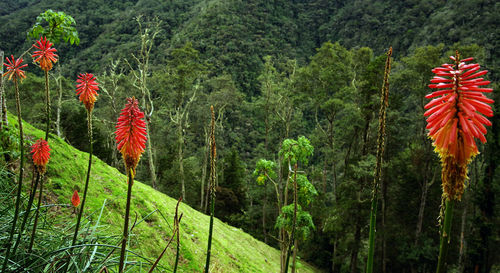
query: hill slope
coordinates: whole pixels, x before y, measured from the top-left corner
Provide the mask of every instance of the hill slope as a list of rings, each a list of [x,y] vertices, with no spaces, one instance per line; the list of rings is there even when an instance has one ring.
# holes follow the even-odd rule
[[[279,251],[257,240],[248,234],[237,228],[231,227],[215,218],[214,225],[214,234],[212,246],[211,272],[279,272]],[[137,214],[137,224],[131,236],[130,249],[143,256],[153,260],[158,256],[165,246],[171,233],[172,220],[177,200],[159,192],[144,184],[136,181],[133,188],[133,197],[131,207],[131,215]],[[100,228],[110,235],[120,235],[122,229],[126,198],[126,177],[116,169],[107,165],[98,158],[94,158],[85,214],[99,213],[104,202],[106,203],[103,214]],[[83,189],[88,161],[88,153],[79,151],[53,135],[50,140],[51,152],[51,159],[48,166],[46,188],[48,192],[44,193],[52,203],[61,204],[69,204],[74,189]],[[203,272],[208,232],[209,217],[182,203],[178,211],[184,214],[181,223],[181,247],[180,272]],[[44,133],[27,123],[23,123],[27,138],[34,140],[44,136]],[[174,249],[171,245],[161,263],[166,269],[171,269],[174,261]],[[58,210],[57,217],[63,218],[74,217],[71,209],[62,207]],[[304,263],[299,266],[299,272],[316,272],[313,268]],[[17,126],[16,118],[9,118],[11,126]],[[84,136],[81,141],[87,141]]]

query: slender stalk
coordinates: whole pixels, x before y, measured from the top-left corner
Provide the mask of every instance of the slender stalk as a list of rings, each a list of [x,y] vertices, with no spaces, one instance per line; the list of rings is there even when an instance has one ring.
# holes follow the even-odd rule
[[[454,201],[452,200],[446,199],[445,206],[445,210],[444,223],[441,231],[440,244],[437,269],[435,273],[441,273],[446,272],[446,258],[451,237],[450,235],[452,223],[453,213]]]
[[[83,197],[79,213],[77,218],[77,222],[75,228],[75,230],[71,246],[75,246],[77,238],[82,216],[84,209],[88,188],[90,177],[92,161],[93,147],[93,142],[92,121],[92,113],[91,111],[87,111],[88,121],[88,131],[90,148],[89,155],[89,161],[86,180],[85,185]]]
[[[213,231],[213,222],[215,202],[215,189],[216,167],[216,162],[215,164],[216,156],[215,130],[215,118],[213,106],[211,106],[211,133],[210,137],[211,147],[210,170],[210,204],[211,210],[210,217],[209,236],[208,241],[206,262],[205,269],[204,273],[209,273],[209,268],[211,252],[211,247]]]
[[[50,125],[50,99],[49,84],[48,71],[45,71],[45,83],[46,101],[46,120],[47,118],[46,124],[46,128],[45,141],[48,141]]]
[[[296,224],[297,212],[297,201],[298,203],[297,194],[297,177],[296,179],[297,171],[297,167],[298,169],[297,163],[295,163],[294,168],[294,211],[292,229],[291,240],[289,243],[285,265],[284,272],[286,273],[288,272],[288,268],[290,256],[292,249],[292,245],[294,245],[295,237]]]
[[[125,218],[123,234],[121,252],[120,256],[119,269],[119,273],[122,273],[124,270],[124,266],[126,247],[127,242],[129,233],[128,227],[129,225],[130,207],[132,190],[133,178],[133,173],[132,175],[133,170],[129,167],[128,174],[128,185],[127,198],[126,207]]]
[[[25,226],[27,222],[27,220],[31,211],[31,207],[33,203],[36,192],[37,187],[40,180],[40,173],[37,171],[35,183],[33,184],[28,203],[21,226],[19,233],[19,236],[18,236],[15,244],[14,247],[12,255],[15,255],[17,249],[21,240],[22,235],[24,231]]]
[[[387,113],[389,89],[389,79],[391,64],[392,46],[387,53],[387,57],[385,65],[384,80],[381,92],[381,103],[379,113],[379,126],[377,142],[377,154],[376,167],[372,191],[372,195],[370,217],[369,240],[369,246],[366,267],[366,273],[373,273],[373,266],[375,246],[375,239],[376,233],[375,229],[376,225],[376,218],[378,201],[377,197],[380,183],[382,176],[382,164],[385,141],[386,113]]]
[[[19,138],[20,160],[20,167],[19,174],[17,195],[14,216],[8,242],[7,243],[7,248],[1,272],[6,272],[7,265],[9,260],[13,237],[15,231],[18,218],[20,203],[22,189],[22,185],[24,166],[24,142],[23,131],[19,93],[18,83],[16,78],[14,78],[15,90],[16,104],[18,116],[19,130]]]
[[[30,242],[28,250],[28,253],[31,253],[34,243],[38,221],[41,204],[43,192],[43,175],[41,175],[40,181],[39,198],[36,211],[35,212],[35,217],[31,235]]]
[[[180,199],[177,206],[176,208],[175,219],[175,227],[177,232],[176,237],[176,254],[174,268],[173,273],[176,273],[177,271],[179,258],[180,250],[180,220],[182,217],[182,213],[179,219],[178,212],[178,208],[180,200],[183,200],[181,199]]]

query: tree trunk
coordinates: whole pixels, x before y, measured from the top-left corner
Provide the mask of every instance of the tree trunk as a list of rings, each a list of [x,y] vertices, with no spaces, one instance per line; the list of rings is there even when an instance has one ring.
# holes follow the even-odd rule
[[[264,239],[264,241],[267,245],[268,241],[266,227],[266,211],[267,197],[268,199],[267,192],[267,179],[264,184],[264,198],[262,208],[262,224]]]
[[[151,179],[153,189],[157,189],[156,180],[156,175],[154,163],[153,158],[152,148],[152,144],[150,130],[150,121],[148,116],[146,124],[146,131],[147,135],[149,138],[147,142],[148,163]]]
[[[354,239],[354,245],[351,253],[350,266],[350,272],[353,273],[357,273],[357,266],[358,254],[360,245],[361,237],[361,226],[359,222],[359,220],[356,220],[355,230]],[[359,216],[360,209],[358,203],[358,207],[357,211]]]
[[[60,120],[62,104],[62,96],[63,92],[62,87],[62,78],[60,70],[59,71],[59,76],[56,80],[56,84],[58,85],[58,96],[56,116],[56,132],[58,137],[61,138],[62,134],[61,133],[60,124]]]
[[[295,239],[293,252],[293,258],[292,267],[292,271],[290,272],[295,273],[296,271],[296,259],[298,248],[298,241],[299,240]]]
[[[182,197],[184,202],[186,202],[185,191],[185,181],[184,177],[183,158],[183,142],[184,142],[182,130],[183,117],[181,117],[179,121],[177,131],[178,129],[178,151],[179,171],[179,177],[181,184],[181,191]]]
[[[418,244],[418,241],[421,234],[423,222],[425,206],[426,204],[426,200],[429,187],[434,183],[436,175],[436,172],[433,172],[433,177],[430,183],[427,182],[426,176],[424,176],[424,180],[422,188],[421,198],[418,216],[418,218],[415,235],[415,240],[414,244],[415,248]]]

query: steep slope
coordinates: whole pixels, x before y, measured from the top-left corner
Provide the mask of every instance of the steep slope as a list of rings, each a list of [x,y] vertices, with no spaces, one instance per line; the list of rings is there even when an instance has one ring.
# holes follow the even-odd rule
[[[131,236],[130,249],[152,261],[158,256],[165,246],[171,234],[172,220],[177,200],[159,192],[146,185],[136,181],[133,188],[133,196],[131,208],[131,215],[137,214],[137,224]],[[279,272],[279,251],[257,240],[248,234],[237,228],[232,227],[216,219],[214,226],[214,234],[212,246],[211,272]],[[91,178],[86,207],[86,215],[95,214],[90,217],[95,220],[105,201],[102,224],[99,228],[109,235],[121,235],[126,197],[126,177],[116,169],[107,165],[97,158],[94,158]],[[83,185],[86,174],[88,154],[80,151],[67,144],[61,139],[52,136],[50,140],[51,150],[51,159],[48,166],[46,188],[49,202],[59,204],[69,204],[74,189],[83,189]],[[181,247],[180,272],[202,272],[204,267],[208,230],[209,217],[182,203],[178,211],[184,215],[181,222]],[[44,133],[27,123],[23,123],[27,138],[33,140],[43,137]],[[172,245],[160,264],[170,270],[174,262],[174,249]],[[57,210],[57,217],[62,219],[75,217],[71,209],[60,206]],[[315,272],[315,269],[302,262],[299,266],[299,272]],[[15,118],[9,117],[11,126],[18,126]],[[82,141],[86,141],[86,137],[82,137]]]

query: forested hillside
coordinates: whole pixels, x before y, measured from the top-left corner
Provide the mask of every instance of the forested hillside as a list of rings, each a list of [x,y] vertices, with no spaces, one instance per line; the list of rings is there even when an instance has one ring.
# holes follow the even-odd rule
[[[296,161],[300,184],[300,229],[295,247],[297,255],[327,272],[364,272],[368,248],[369,216],[376,162],[380,99],[387,49],[393,48],[383,174],[378,203],[375,272],[429,272],[435,269],[439,248],[439,219],[442,200],[440,159],[431,144],[424,115],[432,69],[448,61],[457,49],[464,58],[472,57],[490,72],[485,76],[495,91],[487,96],[495,101],[494,110],[499,108],[498,84],[500,77],[499,29],[500,5],[499,1],[371,1],[199,0],[139,1],[65,0],[16,1],[8,0],[0,2],[0,50],[19,57],[35,40],[26,36],[39,13],[49,9],[63,11],[75,19],[80,45],[55,44],[60,58],[50,78],[53,124],[50,130],[75,147],[87,151],[89,144],[81,138],[87,133],[86,113],[75,97],[74,88],[77,73],[94,72],[101,87],[94,111],[94,155],[124,172],[114,141],[114,125],[126,97],[135,96],[146,114],[151,148],[142,158],[138,166],[137,179],[174,198],[183,196],[184,202],[203,212],[208,212],[210,105],[215,107],[217,154],[217,186],[216,217],[249,233],[272,246],[280,248],[281,230],[290,225],[291,201],[280,203],[291,190],[287,186],[294,166],[286,158],[287,142],[313,152]],[[470,163],[466,193],[455,208],[448,261],[454,272],[493,272],[500,268],[500,253],[496,251],[500,242],[500,172],[499,168],[500,120],[495,110],[484,144],[479,144],[479,155]],[[40,128],[44,125],[43,74],[30,64],[27,78],[20,86],[24,118]],[[14,94],[7,92],[7,108],[15,109]],[[6,90],[14,86],[8,82]]]

